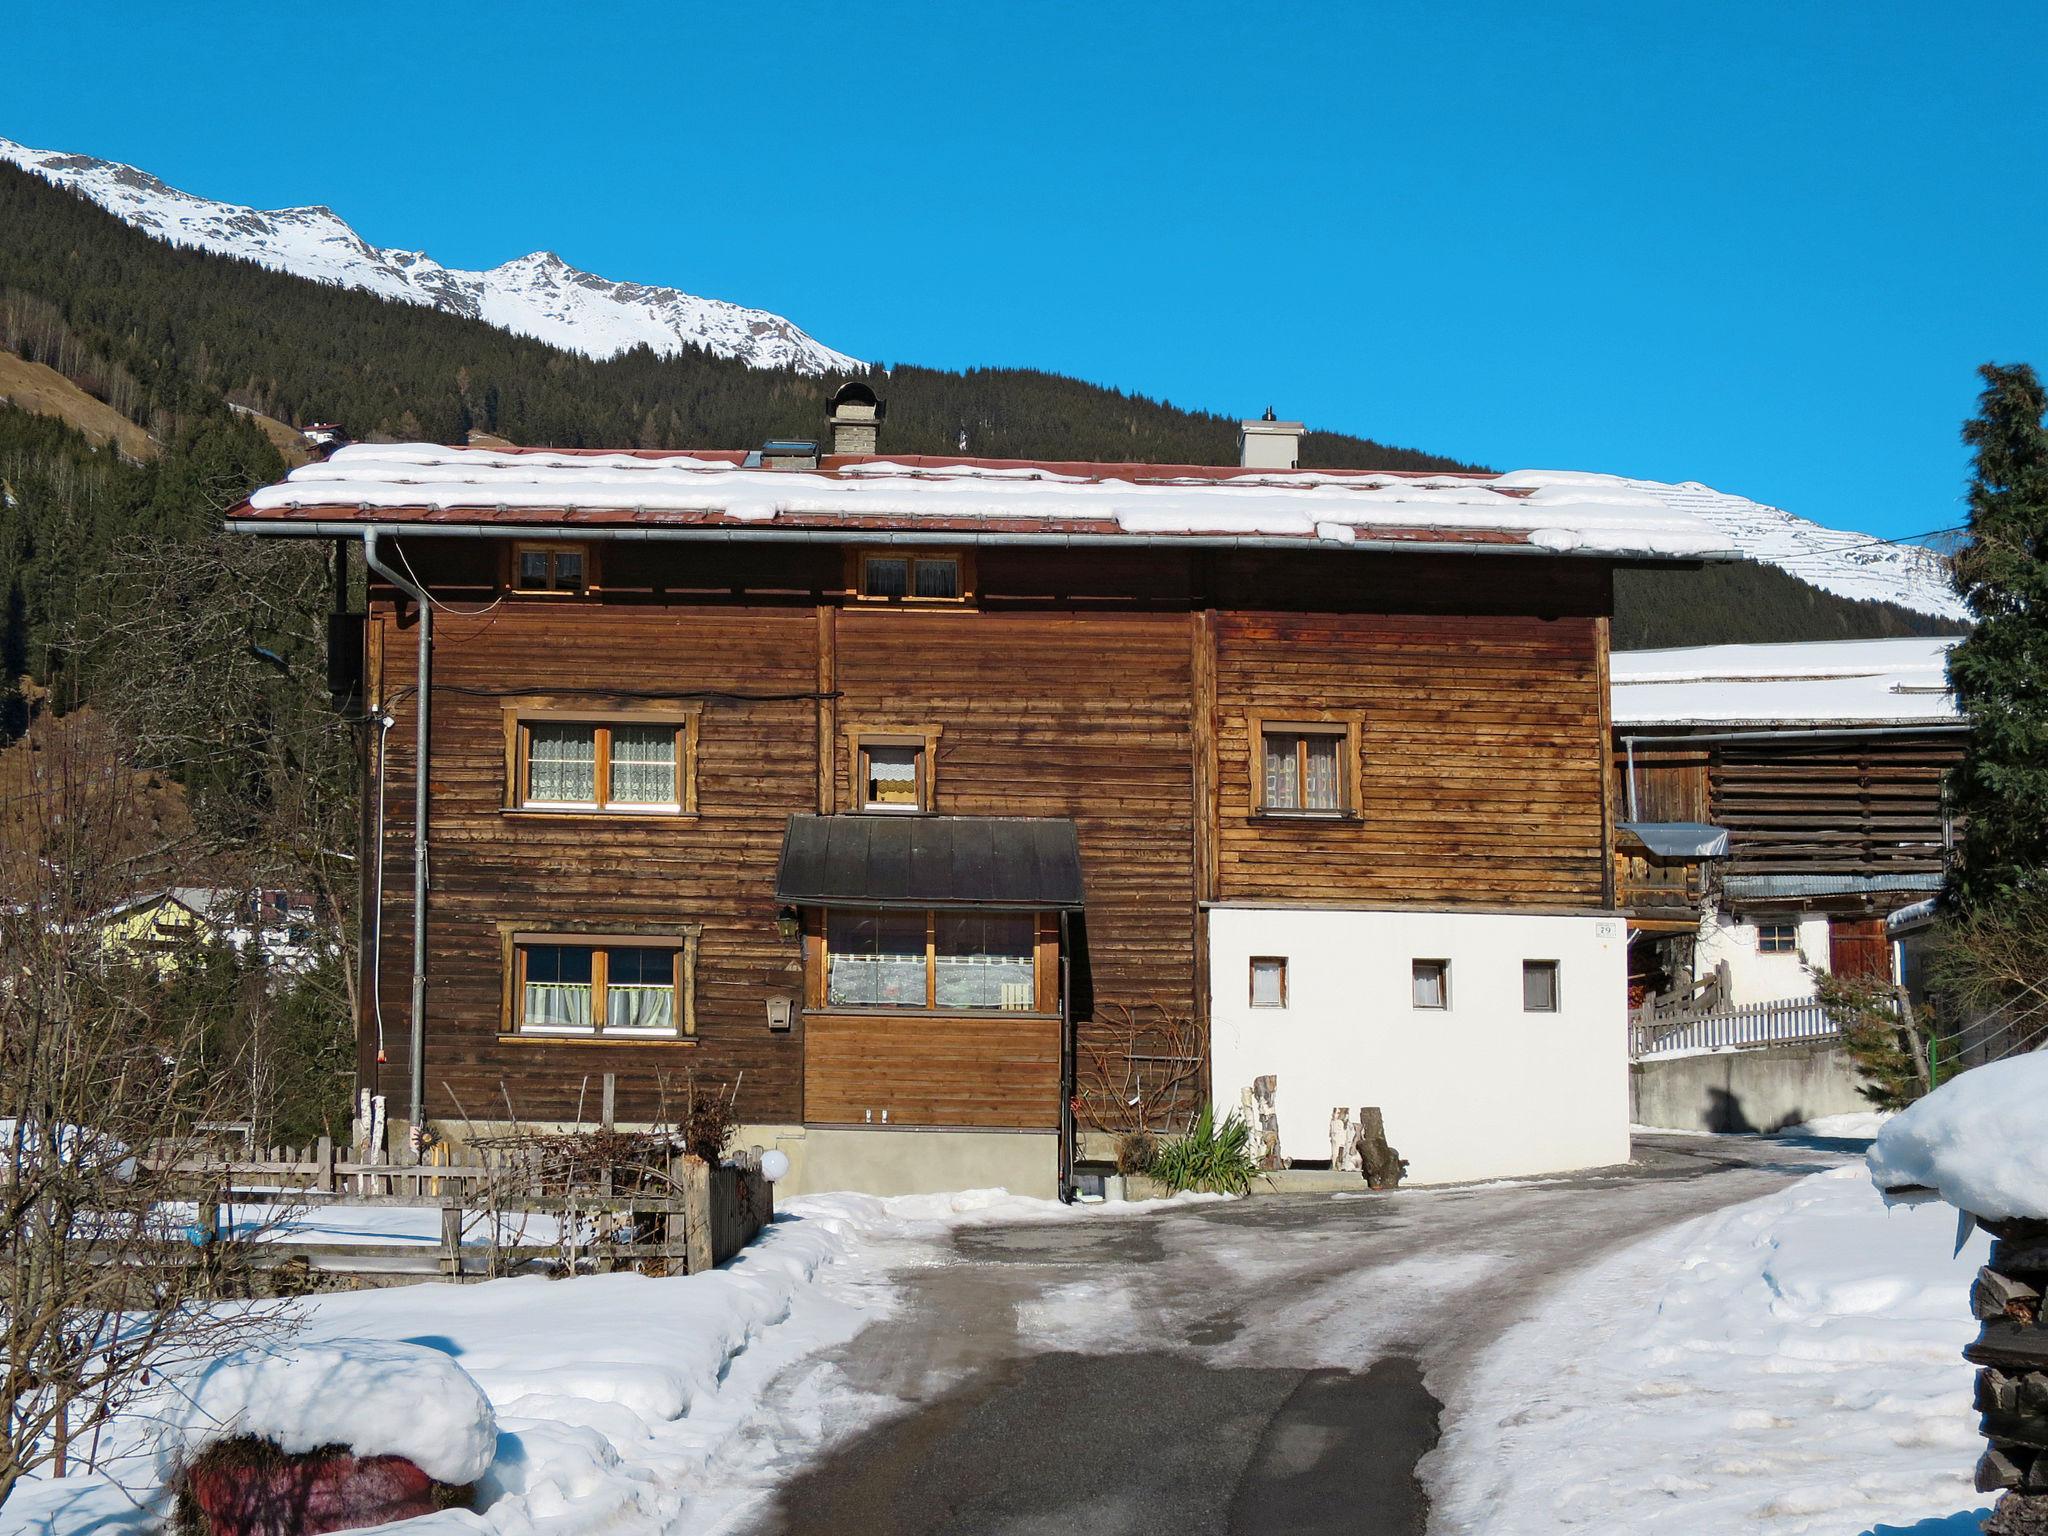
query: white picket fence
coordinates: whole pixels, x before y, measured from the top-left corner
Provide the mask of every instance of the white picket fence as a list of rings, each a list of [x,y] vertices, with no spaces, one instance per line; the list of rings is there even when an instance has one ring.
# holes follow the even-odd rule
[[[1781,1042],[1822,1039],[1839,1035],[1840,1027],[1816,998],[1804,998],[1725,1006],[1693,1013],[1653,1016],[1638,1012],[1630,1015],[1630,1051],[1632,1060],[1704,1049],[1766,1045]]]

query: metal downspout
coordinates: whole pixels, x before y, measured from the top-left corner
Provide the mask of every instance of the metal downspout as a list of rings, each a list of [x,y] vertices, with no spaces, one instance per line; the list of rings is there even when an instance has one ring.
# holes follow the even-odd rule
[[[1061,1034],[1061,1072],[1058,1157],[1058,1199],[1071,1204],[1075,1193],[1073,1178],[1075,1127],[1073,1102],[1076,1090],[1071,991],[1070,913],[1063,908],[1059,914],[1059,971]]]
[[[415,1163],[421,1159],[424,1104],[423,1088],[425,1029],[428,790],[428,754],[432,603],[424,589],[381,562],[377,554],[378,529],[368,528],[363,533],[365,564],[418,603],[419,612],[416,677],[415,798],[412,976],[410,998],[409,1121]]]

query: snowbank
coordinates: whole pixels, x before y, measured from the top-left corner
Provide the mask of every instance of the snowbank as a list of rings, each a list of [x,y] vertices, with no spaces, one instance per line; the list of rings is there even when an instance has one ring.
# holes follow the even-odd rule
[[[1952,1206],[1984,1217],[2048,1219],[2048,1051],[2040,1051],[1972,1069],[1946,1083],[1889,1121],[1866,1158],[1871,1178],[1880,1189],[1931,1188]]]
[[[1541,1536],[1554,1532],[1671,1531],[1693,1536],[1851,1536],[1880,1522],[1902,1525],[1980,1508],[1970,1477],[1980,1445],[1971,1403],[1972,1372],[1959,1353],[1975,1332],[1966,1293],[1987,1241],[1980,1235],[1956,1255],[1953,1217],[1937,1206],[1887,1208],[1857,1168],[1850,1167],[1805,1179],[1781,1192],[1660,1234],[1569,1280],[1453,1395],[1450,1431],[1430,1465],[1442,1528],[1482,1536]]]
[[[448,1354],[416,1344],[367,1339],[334,1340],[241,1350],[212,1362],[164,1417],[158,1449],[158,1473],[167,1480],[215,1441],[247,1434],[271,1440],[289,1453],[304,1453],[341,1444],[358,1456],[405,1456],[436,1481],[464,1486],[477,1480],[491,1464],[498,1444],[494,1408],[476,1381]]]
[[[665,1280],[624,1273],[559,1281],[529,1276],[460,1286],[439,1284],[318,1295],[305,1302],[294,1338],[264,1357],[223,1361],[182,1389],[192,1403],[153,1404],[107,1437],[100,1463],[141,1493],[180,1457],[241,1429],[274,1436],[292,1450],[338,1441],[364,1454],[404,1454],[447,1482],[480,1475],[451,1452],[476,1448],[486,1421],[457,1411],[464,1401],[496,1422],[479,1480],[478,1512],[448,1511],[406,1523],[408,1536],[571,1536],[717,1526],[748,1495],[723,1459],[806,1455],[837,1424],[864,1422],[870,1404],[814,1399],[766,1424],[755,1421],[761,1394],[778,1373],[847,1340],[895,1304],[885,1266],[926,1252],[925,1240],[962,1224],[1114,1218],[1220,1196],[1074,1208],[997,1189],[884,1199],[846,1193],[791,1200],[755,1242],[721,1270]],[[0,1532],[60,1536],[149,1528],[150,1517],[103,1479],[25,1483],[0,1514]],[[421,1222],[410,1208],[333,1206],[316,1214],[302,1235],[403,1241]],[[151,1428],[152,1413],[171,1417],[167,1431]]]

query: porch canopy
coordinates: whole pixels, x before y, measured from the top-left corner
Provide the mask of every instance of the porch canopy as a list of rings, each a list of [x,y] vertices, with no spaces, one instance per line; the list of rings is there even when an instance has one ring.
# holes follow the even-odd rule
[[[789,817],[776,883],[776,900],[790,906],[851,906],[917,909],[976,908],[1021,911],[1079,910],[1085,904],[1076,826],[1071,819],[902,815],[795,815]]]
[[[1725,857],[1730,849],[1727,829],[1708,824],[1689,822],[1621,822],[1616,824],[1618,831],[1636,840],[1654,856],[1667,859],[1696,860]]]

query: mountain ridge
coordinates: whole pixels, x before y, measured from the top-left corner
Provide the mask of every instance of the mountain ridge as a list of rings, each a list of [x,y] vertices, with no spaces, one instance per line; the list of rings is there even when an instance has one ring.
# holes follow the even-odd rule
[[[167,242],[238,257],[284,272],[458,314],[601,360],[642,344],[665,356],[690,345],[761,368],[786,368],[812,375],[865,369],[866,363],[821,344],[783,316],[665,286],[612,280],[576,268],[551,250],[538,250],[482,271],[448,267],[422,250],[374,246],[325,203],[266,210],[208,199],[179,189],[137,166],[80,154],[41,150],[0,137],[0,158],[82,195],[125,222]]]

